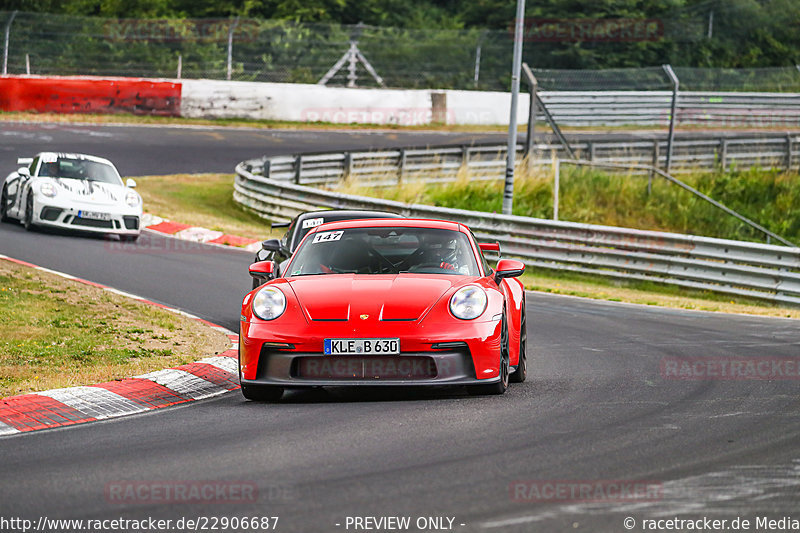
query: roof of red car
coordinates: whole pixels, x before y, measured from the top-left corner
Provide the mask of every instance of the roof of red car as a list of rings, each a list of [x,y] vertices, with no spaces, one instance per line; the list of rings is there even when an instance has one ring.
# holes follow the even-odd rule
[[[362,219],[325,223],[311,231],[315,231],[369,227],[412,227],[442,229],[457,231],[462,231],[463,224],[450,221],[427,219],[394,218],[392,219]]]

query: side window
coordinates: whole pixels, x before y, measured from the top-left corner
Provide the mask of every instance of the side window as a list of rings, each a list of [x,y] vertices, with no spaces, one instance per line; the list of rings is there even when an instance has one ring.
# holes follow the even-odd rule
[[[483,269],[487,276],[491,274],[493,270],[489,265],[485,257],[484,256],[483,252],[477,244],[477,240],[471,230],[469,232],[471,238],[478,250],[478,251]]]
[[[294,218],[290,224],[286,232],[281,240],[281,244],[287,251],[290,247],[290,238],[293,233],[294,227],[297,221],[297,218]]]
[[[35,176],[35,172],[39,162],[39,156],[36,156],[33,160],[29,168],[29,169],[31,176]]]

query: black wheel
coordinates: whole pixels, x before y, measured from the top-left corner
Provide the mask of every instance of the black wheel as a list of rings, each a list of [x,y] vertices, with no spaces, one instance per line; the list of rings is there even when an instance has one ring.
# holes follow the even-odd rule
[[[505,393],[508,387],[509,381],[509,336],[506,316],[504,314],[503,318],[501,332],[500,379],[498,382],[484,385],[473,385],[468,388],[468,392],[472,395],[501,395]]]
[[[8,205],[7,207],[8,199],[7,190],[5,184],[2,189],[2,193],[0,193],[0,221],[5,222],[9,221],[10,219],[8,215]]]
[[[138,241],[139,235],[120,235],[120,240],[123,242],[134,242]]]
[[[35,226],[32,220],[33,216],[33,197],[31,193],[29,193],[26,202],[26,207],[23,222],[24,227],[27,231],[31,231],[35,229]]]
[[[254,401],[268,401],[273,402],[279,400],[283,394],[283,388],[275,386],[263,386],[241,385],[241,390],[244,397],[249,400]]]
[[[523,298],[520,328],[520,340],[519,363],[515,372],[510,375],[510,382],[515,383],[521,383],[525,381],[527,376],[527,359],[526,355],[527,339],[525,302]]]

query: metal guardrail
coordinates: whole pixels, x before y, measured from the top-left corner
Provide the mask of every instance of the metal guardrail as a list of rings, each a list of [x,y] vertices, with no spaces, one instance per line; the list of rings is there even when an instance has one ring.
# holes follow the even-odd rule
[[[559,124],[563,126],[607,126],[620,125],[667,126],[670,122],[673,91],[539,91],[539,96]],[[796,128],[800,125],[800,94],[790,93],[700,92],[682,91],[677,94],[675,114],[677,124],[724,127],[761,126]]]
[[[292,173],[281,170],[268,178],[259,174],[267,168],[291,164],[292,158],[276,158],[246,161],[237,165],[234,189],[234,200],[269,219],[286,220],[303,211],[322,208],[340,208],[388,210],[412,217],[449,219],[467,224],[479,239],[500,242],[504,256],[520,257],[528,266],[572,271],[625,279],[644,280],[724,293],[752,297],[790,305],[800,305],[800,248],[786,247],[685,235],[503,215],[413,204],[342,194],[296,184]],[[313,165],[328,162],[323,156],[309,157],[310,172],[314,172]],[[345,154],[330,154],[328,158],[337,159]],[[299,176],[305,176],[301,164]]]
[[[315,185],[332,184],[348,178],[370,186],[390,186],[408,180],[423,179],[427,182],[441,182],[454,181],[464,170],[471,180],[504,179],[507,145],[486,145],[433,147],[335,153],[310,153],[276,157],[248,162],[257,173],[280,180],[290,180],[297,184]],[[800,132],[777,135],[712,139],[678,140],[674,142],[670,173],[674,174],[701,169],[749,168],[753,166],[772,167],[788,170],[800,169]],[[571,142],[571,146],[579,158],[584,160],[634,166],[644,164],[663,168],[666,162],[667,140],[628,141]],[[569,156],[561,144],[534,144],[528,163],[548,167],[554,158],[565,158]],[[521,161],[524,156],[522,145],[517,145],[517,159]]]

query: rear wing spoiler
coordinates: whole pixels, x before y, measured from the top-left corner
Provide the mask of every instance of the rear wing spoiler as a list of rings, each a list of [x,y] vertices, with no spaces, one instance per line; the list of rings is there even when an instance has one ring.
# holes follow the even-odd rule
[[[499,256],[500,252],[500,246],[499,242],[494,242],[492,243],[478,243],[479,247],[482,252],[496,252]]]
[[[18,158],[17,160],[17,164],[21,166],[28,166],[33,162],[33,158]]]

